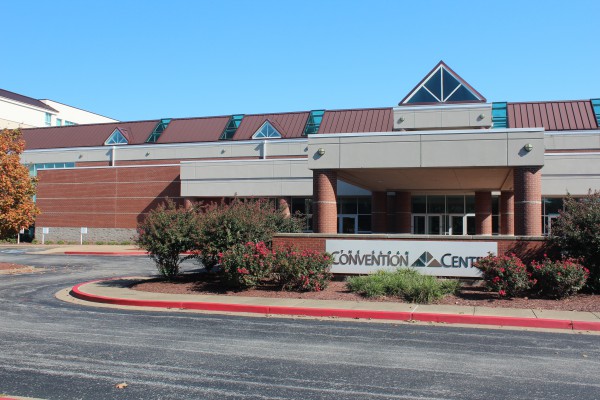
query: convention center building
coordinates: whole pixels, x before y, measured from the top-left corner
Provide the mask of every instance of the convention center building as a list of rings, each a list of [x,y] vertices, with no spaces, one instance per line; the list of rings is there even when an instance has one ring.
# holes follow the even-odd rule
[[[600,188],[600,99],[522,102],[491,102],[441,61],[395,106],[377,108],[232,115],[191,118],[181,118],[23,129],[26,147],[22,160],[39,179],[36,201],[41,211],[36,222],[36,237],[43,232],[46,240],[79,241],[83,227],[86,242],[130,240],[139,221],[167,197],[181,204],[243,198],[268,198],[292,212],[308,215],[306,231],[318,235],[354,234],[364,238],[384,237],[423,238],[463,238],[541,237],[549,232],[567,194],[579,196]]]

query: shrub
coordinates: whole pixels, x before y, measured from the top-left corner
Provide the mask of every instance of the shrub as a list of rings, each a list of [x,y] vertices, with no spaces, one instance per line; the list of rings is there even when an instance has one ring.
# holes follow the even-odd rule
[[[181,256],[182,253],[193,250],[197,241],[197,220],[195,211],[177,207],[171,200],[167,201],[149,213],[143,222],[138,225],[135,242],[141,248],[148,251],[149,255],[154,261],[160,274],[167,278],[172,278],[178,274],[180,263],[191,256]]]
[[[399,269],[393,272],[387,271],[379,271],[372,275],[354,277],[348,278],[347,285],[350,291],[361,294],[366,297],[396,296],[402,298],[407,301],[417,303],[430,303],[440,299],[449,294],[455,293],[459,287],[459,282],[455,280],[440,280],[433,276],[423,275],[416,270],[412,269]]]
[[[223,280],[228,286],[240,289],[249,288],[256,286],[264,279],[270,276],[274,259],[273,254],[266,246],[264,242],[255,243],[248,241],[245,245],[237,244],[220,254],[219,261],[222,270]]]
[[[333,275],[329,271],[333,261],[332,257],[327,253],[323,253],[309,250],[299,251],[292,248],[276,251],[275,253],[274,273],[281,286],[284,290],[303,291],[321,291],[327,287]]]
[[[600,293],[600,192],[590,193],[586,197],[578,200],[568,195],[564,202],[564,209],[553,224],[551,234],[548,239],[551,245],[555,248],[565,257],[580,259],[590,272],[586,287],[597,293]]]
[[[569,296],[576,293],[584,287],[589,274],[587,269],[572,259],[567,259],[556,261],[546,259],[539,263],[534,261],[530,268],[534,284],[533,290],[542,295],[549,297],[559,298]]]
[[[521,294],[530,288],[532,283],[528,272],[523,262],[513,254],[510,256],[496,256],[490,254],[486,257],[480,259],[472,265],[482,271],[485,283],[488,290],[497,292],[501,296],[508,296],[513,297]]]
[[[278,232],[300,232],[302,223],[298,218],[286,216],[281,210],[277,210],[273,204],[262,200],[243,201],[235,199],[231,204],[212,204],[201,208],[199,215],[199,238],[197,246],[203,264],[209,268],[215,265],[218,261],[218,254],[223,252],[237,244],[252,242],[263,242],[270,248],[273,235]]]

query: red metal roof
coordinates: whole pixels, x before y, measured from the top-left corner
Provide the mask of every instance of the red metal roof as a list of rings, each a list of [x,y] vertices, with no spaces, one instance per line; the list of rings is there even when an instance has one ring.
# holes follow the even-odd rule
[[[279,132],[283,138],[298,138],[302,136],[310,112],[295,112],[293,113],[265,114],[255,115],[245,115],[232,140],[249,140],[263,124],[267,119]]]
[[[575,130],[582,130],[597,129],[598,127],[595,115],[590,100],[583,101],[571,101],[537,102],[507,103],[508,128],[517,128],[543,127],[548,131]]]
[[[44,103],[39,100],[12,92],[6,90],[0,89],[0,97],[2,97],[33,106],[44,109],[54,112],[58,111]]]
[[[347,110],[325,111],[318,134],[333,133],[346,133],[369,132],[391,132],[393,129],[393,108],[377,108],[375,109],[363,109]]]
[[[229,116],[223,116],[219,117],[195,118],[177,119],[173,119],[165,130],[160,136],[156,143],[176,143],[199,142],[204,142],[217,141],[224,130],[230,118]]]
[[[154,128],[160,120],[153,121],[126,122],[56,127],[22,129],[23,137],[26,142],[26,147],[28,150],[37,149],[102,146],[115,129],[118,128],[125,134],[130,144],[143,144],[147,139]]]

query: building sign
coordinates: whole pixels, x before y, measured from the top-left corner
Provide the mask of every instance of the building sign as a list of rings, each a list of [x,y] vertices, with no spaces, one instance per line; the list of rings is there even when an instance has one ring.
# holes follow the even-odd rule
[[[357,240],[326,240],[326,251],[332,254],[334,261],[331,272],[335,273],[358,274],[372,273],[379,270],[394,270],[398,268],[413,268],[424,274],[429,275],[452,277],[481,277],[480,271],[472,266],[474,261],[491,253],[498,254],[497,242],[445,241]]]

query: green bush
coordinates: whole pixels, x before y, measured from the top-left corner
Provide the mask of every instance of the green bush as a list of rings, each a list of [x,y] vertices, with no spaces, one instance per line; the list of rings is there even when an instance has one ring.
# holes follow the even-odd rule
[[[497,292],[501,296],[507,296],[512,297],[520,295],[529,289],[532,284],[530,276],[525,265],[516,255],[506,256],[496,256],[490,254],[486,257],[480,259],[472,265],[482,271],[485,283],[488,290]]]
[[[600,192],[589,193],[586,197],[579,199],[568,196],[564,202],[564,209],[553,223],[551,234],[548,239],[551,246],[563,256],[582,260],[583,265],[590,270],[587,286],[592,291],[600,294]]]
[[[138,225],[135,242],[141,248],[148,251],[149,255],[154,261],[160,274],[167,278],[172,278],[178,274],[180,263],[191,256],[181,256],[182,253],[194,250],[197,240],[197,220],[196,213],[192,210],[177,207],[170,199],[166,202],[150,212],[142,223]]]
[[[372,275],[352,277],[348,278],[347,285],[348,289],[367,297],[395,296],[402,298],[407,301],[417,303],[430,303],[440,299],[449,294],[456,293],[459,287],[459,282],[455,280],[440,280],[435,277],[421,274],[417,271],[413,269],[399,269],[393,272],[387,271],[379,271]]]
[[[328,254],[309,250],[299,251],[292,248],[275,251],[274,273],[281,286],[284,290],[301,291],[320,291],[325,289],[331,280],[332,275],[329,271],[333,262],[332,257]]]
[[[263,280],[269,277],[273,269],[272,267],[274,259],[273,254],[266,246],[264,242],[255,243],[253,242],[248,242],[245,244],[237,244],[220,254],[219,261],[222,271],[223,280],[228,286],[239,289],[251,288],[257,285]]]
[[[250,242],[264,242],[267,247],[271,246],[272,238],[275,233],[280,232],[288,233],[301,231],[302,221],[295,217],[288,217],[271,203],[261,200],[242,201],[235,199],[231,204],[213,204],[199,208],[199,238],[196,248],[203,264],[209,269],[218,263],[218,255],[235,245]]]
[[[540,263],[533,261],[530,268],[534,285],[533,290],[539,294],[547,297],[560,298],[569,296],[576,293],[584,287],[589,273],[587,269],[572,259],[553,261],[549,259],[545,259]]]

